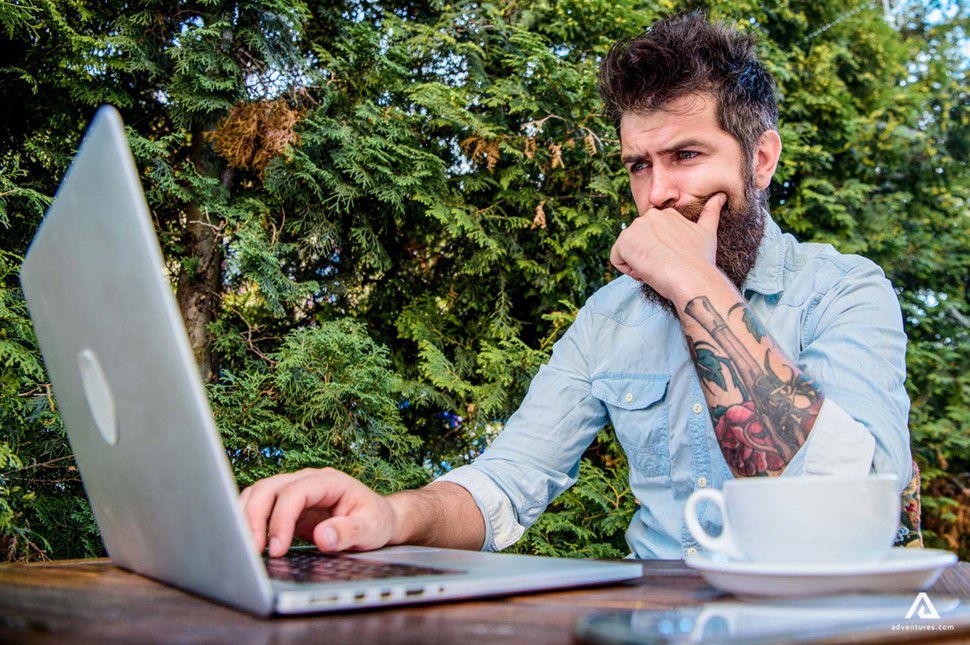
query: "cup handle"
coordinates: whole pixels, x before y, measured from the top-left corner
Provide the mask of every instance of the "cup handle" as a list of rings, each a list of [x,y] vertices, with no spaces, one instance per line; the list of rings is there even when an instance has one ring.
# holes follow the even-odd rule
[[[701,546],[711,551],[723,554],[735,559],[744,560],[748,559],[740,551],[734,542],[724,502],[723,494],[720,490],[712,489],[702,489],[691,494],[687,501],[685,509],[685,519],[688,530]],[[712,536],[702,527],[697,517],[697,506],[704,501],[709,501],[719,508],[722,519],[722,530],[719,536]]]

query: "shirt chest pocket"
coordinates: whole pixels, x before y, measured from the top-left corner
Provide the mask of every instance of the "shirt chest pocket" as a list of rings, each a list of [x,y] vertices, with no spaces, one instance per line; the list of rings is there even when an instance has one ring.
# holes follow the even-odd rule
[[[606,405],[611,422],[634,470],[642,477],[666,476],[670,474],[669,433],[669,418],[666,397],[667,388],[670,378],[670,374],[604,374],[593,378],[591,393]]]

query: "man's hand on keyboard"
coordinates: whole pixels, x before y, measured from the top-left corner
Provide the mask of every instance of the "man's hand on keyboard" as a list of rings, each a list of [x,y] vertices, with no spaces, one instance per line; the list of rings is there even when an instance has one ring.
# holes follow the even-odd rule
[[[349,475],[333,469],[305,469],[305,470],[273,476],[259,481],[242,491],[240,500],[259,552],[268,546],[270,557],[280,557],[287,552],[295,536],[313,543],[323,552],[374,550],[387,545],[393,537],[397,522],[394,508],[388,500]]]

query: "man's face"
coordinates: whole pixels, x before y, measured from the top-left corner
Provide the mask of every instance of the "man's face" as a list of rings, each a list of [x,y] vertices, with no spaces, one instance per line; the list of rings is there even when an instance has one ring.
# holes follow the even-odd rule
[[[703,206],[718,191],[727,195],[718,230],[717,265],[739,288],[753,265],[764,228],[765,192],[752,175],[751,163],[745,159],[741,146],[733,136],[720,128],[717,120],[715,98],[704,95],[693,95],[670,102],[663,111],[623,114],[620,127],[622,160],[630,175],[631,189],[638,213],[642,214],[653,208],[674,208],[692,221],[696,221]],[[670,309],[670,304],[645,283],[643,290],[645,297]]]

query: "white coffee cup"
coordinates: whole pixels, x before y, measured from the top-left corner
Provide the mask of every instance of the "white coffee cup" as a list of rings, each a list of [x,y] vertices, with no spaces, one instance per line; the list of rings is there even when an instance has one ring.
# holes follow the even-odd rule
[[[811,476],[742,478],[726,481],[722,490],[702,489],[694,492],[688,499],[685,511],[687,528],[698,543],[710,551],[741,561],[783,563],[855,564],[882,560],[892,548],[900,520],[900,498],[895,474],[866,476]],[[705,501],[715,504],[720,510],[723,529],[718,537],[708,534],[698,520],[698,506]]]

